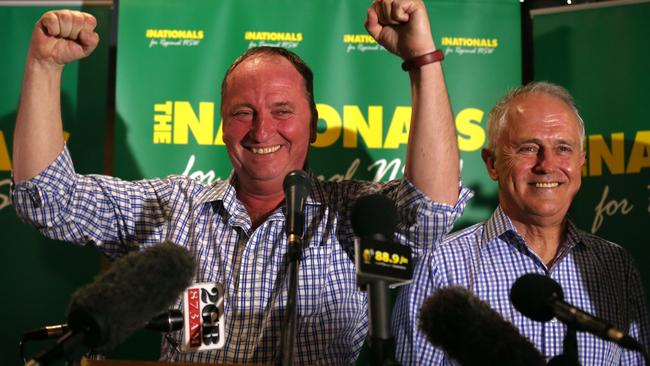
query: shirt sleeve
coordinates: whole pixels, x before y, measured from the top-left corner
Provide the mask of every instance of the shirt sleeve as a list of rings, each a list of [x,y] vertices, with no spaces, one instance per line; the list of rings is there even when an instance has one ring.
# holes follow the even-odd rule
[[[393,314],[392,328],[395,336],[396,344],[396,360],[402,365],[452,365],[451,361],[441,349],[433,346],[428,340],[425,334],[420,329],[420,309],[426,298],[439,289],[445,287],[444,280],[437,266],[433,265],[435,261],[435,253],[426,252],[417,263],[414,270],[413,281],[408,285],[402,288],[397,298]]]
[[[447,234],[452,230],[454,222],[460,217],[469,199],[473,196],[473,192],[467,187],[461,186],[458,201],[454,206],[433,201],[416,188],[412,183],[405,179],[398,192],[396,202],[402,219],[398,233],[398,240],[412,248],[414,265],[413,278],[411,284],[401,287],[393,309],[392,329],[396,337],[396,358],[402,365],[419,365],[432,364],[441,365],[447,362],[444,353],[430,344],[419,328],[419,312],[427,294],[433,293],[435,289],[441,287],[435,269],[431,264],[433,259],[434,250]]]
[[[473,190],[461,185],[458,199],[455,205],[451,205],[437,202],[430,199],[406,178],[403,178],[394,195],[400,219],[396,234],[396,241],[402,244],[407,245],[412,248],[414,259],[432,251],[438,243],[451,231],[456,220],[461,216],[468,201],[473,195]]]
[[[640,276],[631,259],[630,262],[628,281],[628,297],[627,295],[629,309],[631,317],[631,321],[629,327],[628,334],[638,342],[647,352],[650,348],[649,329],[649,323],[646,303]],[[621,360],[621,365],[644,365],[645,361],[642,353],[637,351],[625,350]]]
[[[104,246],[103,250],[110,255],[112,251],[122,253],[129,250],[129,245],[139,243],[153,243],[161,241],[163,224],[166,216],[171,188],[168,182],[159,179],[130,182],[102,175],[76,175],[67,147],[62,152],[53,163],[37,176],[14,185],[11,192],[13,205],[20,219],[34,226],[44,235],[53,239],[84,244],[90,243],[95,245]]]

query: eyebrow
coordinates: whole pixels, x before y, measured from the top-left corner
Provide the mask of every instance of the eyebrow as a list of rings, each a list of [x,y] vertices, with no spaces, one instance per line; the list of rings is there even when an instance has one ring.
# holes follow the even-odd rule
[[[232,110],[237,109],[242,107],[246,107],[249,108],[254,109],[252,104],[244,102],[242,103],[238,103],[233,105],[228,109]]]
[[[519,145],[529,143],[534,143],[539,145],[543,145],[543,141],[541,139],[537,138],[527,138],[529,139],[525,139],[518,141],[516,141],[516,144]],[[575,145],[579,145],[579,142],[573,142],[570,140],[563,139],[559,139],[557,140],[553,140],[554,144]]]
[[[283,102],[276,102],[272,103],[272,107],[288,107],[293,108],[294,104],[290,102],[286,101],[281,101]]]

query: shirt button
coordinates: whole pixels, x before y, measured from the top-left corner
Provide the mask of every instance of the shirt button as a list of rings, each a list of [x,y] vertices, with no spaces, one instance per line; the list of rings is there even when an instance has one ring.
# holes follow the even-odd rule
[[[558,319],[555,317],[551,319],[551,323],[553,324],[557,324],[558,323]]]

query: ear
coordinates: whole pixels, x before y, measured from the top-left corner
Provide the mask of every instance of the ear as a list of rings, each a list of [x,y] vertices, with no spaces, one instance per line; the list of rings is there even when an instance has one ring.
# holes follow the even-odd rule
[[[317,135],[318,114],[318,112],[316,108],[314,108],[316,107],[312,108],[312,114],[310,130],[310,143],[314,143],[316,141]]]
[[[496,158],[494,152],[487,148],[483,148],[485,149],[482,149],[481,155],[489,175],[494,181],[498,180],[498,173],[495,166]]]

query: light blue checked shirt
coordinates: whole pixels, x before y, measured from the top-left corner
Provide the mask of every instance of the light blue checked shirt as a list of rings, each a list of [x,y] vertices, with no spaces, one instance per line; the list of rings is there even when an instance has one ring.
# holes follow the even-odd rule
[[[448,236],[433,253],[426,253],[414,278],[409,306],[400,309],[411,313],[398,315],[404,319],[397,331],[398,342],[403,345],[397,357],[406,365],[448,365],[454,363],[439,349],[431,346],[412,321],[418,319],[418,303],[420,304],[437,289],[452,286],[461,286],[469,289],[519,329],[520,333],[527,337],[547,359],[562,353],[566,326],[555,319],[545,323],[530,320],[514,309],[509,300],[510,288],[518,277],[531,272],[549,276],[561,285],[567,302],[608,321],[614,326],[627,332],[647,348],[649,344],[648,321],[647,311],[639,275],[629,255],[620,246],[579,230],[569,221],[567,240],[562,246],[555,262],[548,268],[526,244],[502,209],[498,207],[489,220],[470,227]],[[619,346],[583,332],[577,332],[579,358],[582,365],[644,365],[642,354],[624,350]]]
[[[198,265],[196,282],[220,282],[225,288],[226,347],[220,350],[200,353],[181,353],[164,340],[161,359],[173,361],[223,363],[249,363],[270,362],[277,348],[286,300],[286,248],[284,207],[276,209],[263,224],[253,230],[245,208],[236,197],[233,181],[220,181],[208,186],[189,178],[180,176],[130,182],[107,176],[75,174],[67,147],[54,163],[35,178],[16,185],[12,192],[13,203],[20,217],[51,238],[83,244],[93,243],[110,256],[120,256],[131,250],[169,240],[187,248],[195,255]],[[357,289],[353,253],[353,232],[348,211],[356,198],[370,193],[383,192],[397,202],[400,221],[396,234],[397,242],[412,247],[415,258],[432,250],[453,225],[471,194],[466,188],[461,191],[458,203],[453,207],[431,201],[405,179],[384,184],[369,182],[315,182],[305,210],[305,246],[301,263],[298,294],[298,327],[295,348],[296,364],[338,365],[354,363],[367,334],[367,295]],[[180,343],[183,335],[178,332],[172,336]]]

